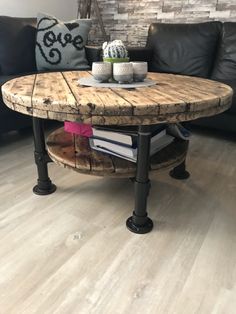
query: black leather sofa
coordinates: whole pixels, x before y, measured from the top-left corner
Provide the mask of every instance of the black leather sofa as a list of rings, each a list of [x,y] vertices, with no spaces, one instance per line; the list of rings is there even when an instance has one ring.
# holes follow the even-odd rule
[[[203,77],[224,82],[230,85],[236,92],[236,23],[230,22],[223,23],[219,22],[205,22],[207,23],[189,24],[175,24],[155,23],[150,25],[148,33],[147,44],[145,48],[129,48],[130,60],[140,60],[148,61],[149,67],[149,71],[172,73]],[[36,71],[35,57],[34,48],[35,50],[36,18],[18,18],[6,17],[0,16],[0,86],[8,80],[14,77]],[[213,128],[217,129],[236,132],[236,94],[233,99],[232,107],[226,112],[216,116],[197,120],[192,123]],[[31,124],[30,118],[10,110],[4,104],[0,93],[0,133],[16,129],[23,128]],[[86,51],[87,57],[90,64],[101,57],[101,49],[97,49],[87,46]]]
[[[18,76],[25,75],[36,72],[35,51],[36,27],[37,18],[20,18],[0,16],[0,134],[9,131],[25,128],[31,125],[31,118],[27,116],[13,111],[7,108],[3,102],[1,91],[1,86],[8,80]],[[86,47],[86,52],[88,60],[90,64],[94,61],[100,59],[99,50],[92,47]]]
[[[128,51],[132,60],[138,59],[139,60],[147,61],[149,65],[149,71],[171,73],[202,77],[223,82],[231,86],[236,93],[236,23],[232,22],[205,22],[207,23],[189,24],[176,24],[154,23],[150,25],[148,33],[147,43],[145,48],[133,48]],[[196,120],[190,123],[193,124],[225,131],[236,132],[236,94],[234,94],[232,105],[230,109],[223,113],[215,116]]]
[[[18,75],[21,75],[36,71],[36,66],[34,54],[35,40],[35,33],[36,19],[26,18],[27,19],[5,17],[1,16],[0,19],[0,85],[4,84],[8,80]],[[0,90],[0,133],[16,129],[25,128],[31,124],[31,118],[13,111],[7,108],[2,101],[2,96]]]

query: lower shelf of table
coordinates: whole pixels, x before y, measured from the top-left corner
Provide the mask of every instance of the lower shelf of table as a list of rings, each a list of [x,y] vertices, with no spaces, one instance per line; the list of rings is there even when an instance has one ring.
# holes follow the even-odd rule
[[[95,151],[91,149],[87,138],[65,132],[63,128],[59,128],[50,134],[47,139],[47,149],[49,155],[54,162],[64,167],[72,169],[78,172],[92,175],[103,176],[134,177],[136,170],[136,164],[126,160],[110,155]],[[172,168],[181,163],[186,157],[188,146],[188,141],[176,139],[173,142],[151,157],[150,171],[155,171]]]

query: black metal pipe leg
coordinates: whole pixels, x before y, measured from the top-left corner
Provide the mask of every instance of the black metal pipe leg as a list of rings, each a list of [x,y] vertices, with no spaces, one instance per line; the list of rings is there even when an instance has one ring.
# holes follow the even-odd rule
[[[186,164],[185,159],[181,164],[177,166],[172,170],[169,173],[171,177],[179,180],[184,180],[189,178],[190,177],[190,173],[186,170]]]
[[[149,168],[150,142],[151,134],[149,126],[140,126],[138,134],[138,146],[137,167],[135,181],[135,208],[133,212],[133,216],[129,217],[126,222],[126,225],[129,230],[135,233],[142,234],[150,232],[153,228],[153,224],[152,220],[148,217],[146,209],[147,205],[147,200],[150,188],[150,183],[148,175],[149,173]]]
[[[45,146],[45,141],[43,125],[43,120],[39,118],[33,118],[33,126],[34,142],[35,150],[34,154],[35,158],[35,162],[37,167],[38,176],[37,185],[33,187],[33,192],[38,195],[47,195],[52,193],[56,190],[56,186],[52,183],[48,175],[48,170],[47,163],[51,162],[51,160],[47,153]]]

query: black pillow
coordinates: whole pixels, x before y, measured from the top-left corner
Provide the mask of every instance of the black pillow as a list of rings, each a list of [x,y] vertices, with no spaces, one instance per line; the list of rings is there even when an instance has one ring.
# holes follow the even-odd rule
[[[217,45],[221,28],[221,22],[206,22],[208,23],[186,24],[176,24],[154,23],[150,25],[147,43],[147,46],[153,49],[153,55],[150,67],[150,71],[161,72],[174,73],[204,77],[208,77],[211,73]]]
[[[36,70],[35,53],[36,26],[36,19],[30,18],[17,18],[2,16],[0,16],[0,75],[10,75],[19,74],[27,72],[32,72]]]
[[[212,75],[212,78],[218,80],[236,80],[236,23],[234,22],[227,22],[223,24],[221,43],[220,41],[220,43],[218,56],[217,56],[214,68]]]

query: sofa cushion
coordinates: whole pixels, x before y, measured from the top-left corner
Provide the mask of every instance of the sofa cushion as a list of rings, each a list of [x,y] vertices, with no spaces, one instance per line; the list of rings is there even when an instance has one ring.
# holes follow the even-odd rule
[[[3,84],[10,80],[15,78],[22,75],[20,75],[20,74],[18,75],[5,75],[1,76],[0,74],[0,113],[7,110],[7,111],[10,110],[3,102],[2,97],[2,93],[1,88]],[[25,75],[32,74],[31,72],[27,72],[25,73],[23,74]],[[12,109],[11,112],[13,112]]]
[[[205,22],[207,23],[189,24],[176,24],[154,23],[150,25],[148,36],[147,46],[153,48],[153,57],[150,66],[151,71],[160,72],[165,72],[204,77],[209,77],[213,66],[213,62],[222,24],[219,22]]]
[[[218,80],[236,80],[236,22],[227,22],[223,24],[221,41],[220,44],[218,54],[215,63],[214,69],[212,74],[212,78]]]
[[[234,80],[218,80],[228,85],[232,88],[234,92],[233,96],[232,103],[231,107],[225,112],[230,113],[232,113],[230,114],[236,115],[236,79]]]
[[[15,77],[11,75],[12,76],[0,76],[0,114],[3,114],[1,113],[9,110],[11,109],[7,109],[9,108],[3,103],[2,96],[1,86],[6,82],[11,79]]]
[[[7,132],[13,130],[15,130],[27,127],[31,125],[31,117],[22,114],[12,110],[7,107],[3,102],[2,97],[1,86],[6,82],[16,77],[15,75],[10,75],[8,76],[0,76],[0,134],[3,132]]]
[[[0,16],[0,75],[5,75],[18,74],[36,70],[35,57],[35,43],[36,29],[35,27],[36,23],[36,19],[30,18],[17,18],[2,16]]]
[[[68,22],[62,22],[54,17],[39,13],[38,16],[36,50],[36,61],[38,70],[49,70],[82,69],[89,69],[89,67],[85,52],[85,45],[87,41],[88,35],[91,25],[91,20],[85,19],[75,20]]]
[[[2,75],[4,76],[0,76],[0,89],[2,85],[8,81],[16,77],[16,75]]]

